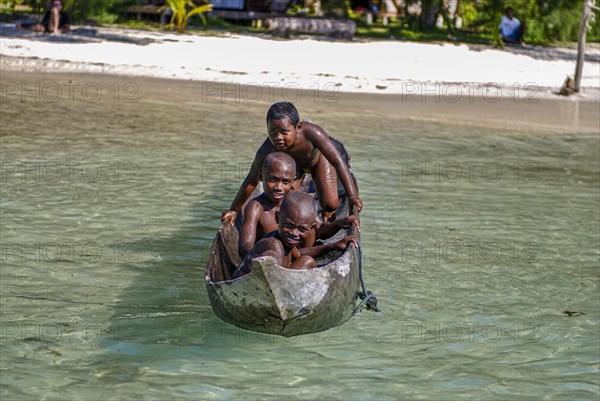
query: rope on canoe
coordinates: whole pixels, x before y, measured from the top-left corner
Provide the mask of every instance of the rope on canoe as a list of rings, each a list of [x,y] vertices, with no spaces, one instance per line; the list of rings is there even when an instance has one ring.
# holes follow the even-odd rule
[[[362,249],[361,245],[359,241],[357,241],[358,245],[359,259],[359,275],[362,291],[363,292],[359,292],[359,296],[362,300],[357,307],[353,310],[353,316],[359,315],[366,304],[367,310],[371,310],[375,312],[381,312],[377,305],[377,299],[372,291],[367,291],[363,276],[362,261]]]

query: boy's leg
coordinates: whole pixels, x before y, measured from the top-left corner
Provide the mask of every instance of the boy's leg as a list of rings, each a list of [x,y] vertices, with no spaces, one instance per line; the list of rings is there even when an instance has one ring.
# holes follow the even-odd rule
[[[38,32],[45,32],[45,27],[41,24],[33,22],[26,22],[22,23],[17,23],[16,26],[17,30],[25,31]]]
[[[311,256],[305,255],[300,257],[290,264],[290,269],[306,269],[318,267],[316,262]]]
[[[311,174],[316,187],[319,202],[323,211],[323,221],[328,221],[330,216],[334,214],[339,204],[339,199],[337,185],[337,175],[334,167],[329,163],[325,157],[321,154],[315,166],[311,170]]]

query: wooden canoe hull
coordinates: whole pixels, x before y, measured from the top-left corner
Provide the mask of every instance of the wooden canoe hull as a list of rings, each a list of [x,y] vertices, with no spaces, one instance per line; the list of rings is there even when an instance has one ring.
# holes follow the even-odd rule
[[[272,258],[264,257],[255,259],[250,273],[233,281],[230,276],[240,263],[238,248],[239,233],[234,225],[226,224],[221,226],[213,243],[205,274],[207,291],[213,310],[217,316],[226,322],[248,330],[286,336],[290,336],[321,331],[342,324],[352,316],[359,294],[359,257],[358,250],[352,244],[337,258],[314,269],[298,270],[286,269],[276,264]],[[335,215],[341,218],[350,214],[349,203],[342,186],[338,179],[338,193],[341,201]],[[326,242],[338,240],[349,234],[355,235],[359,240],[359,232],[354,228],[347,230],[342,230]],[[350,157],[341,142],[331,138],[333,144],[337,147],[346,163],[350,167]],[[309,192],[311,187],[311,177],[307,174],[300,189]],[[250,199],[260,193],[261,189],[257,187]],[[356,178],[352,175],[357,188]]]
[[[286,269],[276,264],[270,256],[254,259],[251,273],[232,281],[228,275],[236,265],[232,260],[238,255],[229,256],[229,252],[237,252],[237,230],[232,226],[227,225],[221,227],[213,244],[206,272],[206,286],[213,310],[217,316],[226,322],[248,330],[280,335],[289,336],[321,331],[342,324],[351,317],[358,297],[359,279],[358,250],[351,244],[340,257],[322,266],[313,269],[299,270]]]

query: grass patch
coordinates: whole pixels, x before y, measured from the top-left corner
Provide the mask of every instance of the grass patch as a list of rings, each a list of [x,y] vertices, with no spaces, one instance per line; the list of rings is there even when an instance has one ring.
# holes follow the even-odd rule
[[[207,17],[207,24],[204,26],[199,18],[190,19],[187,27],[183,34],[192,34],[196,33],[208,36],[219,36],[225,33],[241,34],[254,33],[266,33],[266,29],[234,24],[224,20],[214,17]],[[111,27],[125,29],[136,29],[177,33],[177,28],[170,29],[158,22],[148,21],[139,21],[135,19],[129,19],[127,20],[118,20],[113,23],[103,23],[103,21],[98,21],[98,26]]]
[[[440,42],[463,43],[480,44],[489,45],[493,43],[493,39],[490,35],[480,34],[458,30],[450,31],[446,29],[438,29],[426,31],[414,31],[399,23],[389,23],[387,26],[380,23],[375,23],[369,26],[362,24],[358,24],[355,35],[356,38],[371,39],[404,40],[420,42]]]

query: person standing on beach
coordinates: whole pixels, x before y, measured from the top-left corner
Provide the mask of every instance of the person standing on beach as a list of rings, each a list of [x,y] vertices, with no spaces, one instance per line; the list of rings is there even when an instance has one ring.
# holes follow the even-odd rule
[[[505,15],[501,16],[501,21],[499,27],[500,34],[504,42],[513,44],[518,43],[523,44],[524,29],[524,25],[517,18],[513,16],[513,9],[509,6],[505,11]]]
[[[323,211],[323,221],[327,222],[334,214],[339,204],[339,199],[337,187],[338,176],[346,192],[351,208],[355,204],[359,212],[362,207],[362,202],[358,195],[356,186],[348,165],[335,145],[334,142],[320,126],[307,121],[300,121],[298,112],[295,106],[289,102],[279,102],[273,104],[268,111],[266,119],[267,123],[268,137],[258,149],[250,170],[243,182],[230,208],[222,214],[221,220],[233,222],[241,208],[260,181],[260,173],[264,158],[269,154],[275,152],[284,152],[291,156],[296,163],[297,172],[295,177],[294,188],[299,188],[305,173],[311,174],[316,187],[319,202]]]

